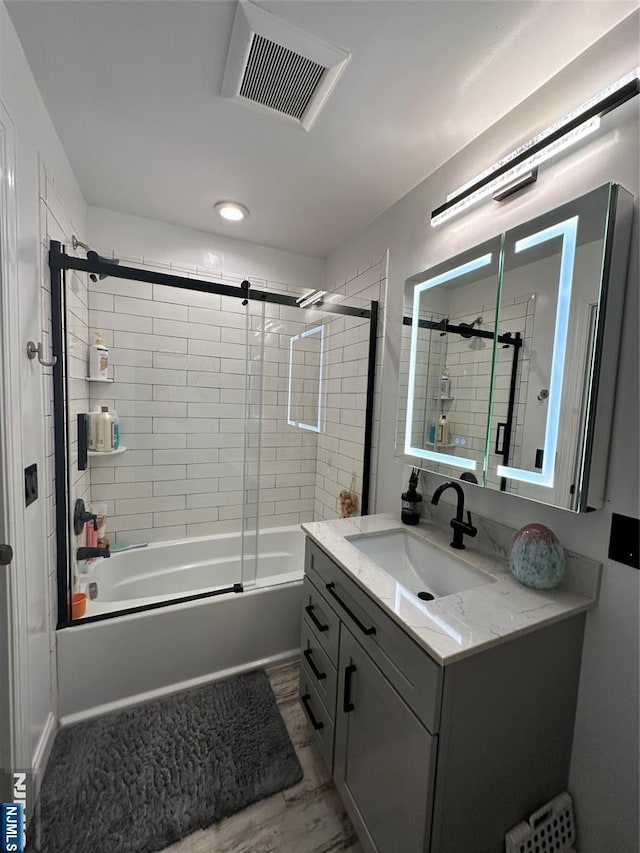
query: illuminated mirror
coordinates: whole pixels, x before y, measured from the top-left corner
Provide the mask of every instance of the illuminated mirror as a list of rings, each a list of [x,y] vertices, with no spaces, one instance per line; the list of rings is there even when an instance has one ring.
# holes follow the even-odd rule
[[[603,502],[633,204],[632,196],[618,186],[610,183],[407,281],[405,303],[396,448],[398,458],[425,469],[451,477],[471,471],[481,485],[577,512],[601,506]],[[449,447],[442,447],[429,441],[443,414],[448,422]]]
[[[500,240],[496,239],[475,248],[408,280],[405,289],[398,429],[396,446],[399,455],[411,464],[449,476],[458,476],[466,470],[482,482],[484,467],[490,399],[493,347],[496,321]]]

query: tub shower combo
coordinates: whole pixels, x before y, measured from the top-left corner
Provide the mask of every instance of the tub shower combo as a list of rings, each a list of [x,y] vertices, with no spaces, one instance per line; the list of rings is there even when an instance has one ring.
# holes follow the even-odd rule
[[[378,304],[295,286],[175,274],[157,268],[104,258],[77,240],[70,249],[52,240],[50,250],[53,350],[59,356],[54,367],[54,431],[56,490],[59,682],[63,716],[83,715],[175,685],[196,683],[220,673],[288,657],[298,646],[304,540],[299,523],[337,515],[338,493],[347,486],[357,493],[360,514],[368,511],[373,398]],[[105,451],[90,450],[89,413],[108,410],[119,418],[119,443]],[[97,379],[88,372],[88,351],[98,332],[108,351],[108,372]],[[98,545],[94,529],[102,527]]]

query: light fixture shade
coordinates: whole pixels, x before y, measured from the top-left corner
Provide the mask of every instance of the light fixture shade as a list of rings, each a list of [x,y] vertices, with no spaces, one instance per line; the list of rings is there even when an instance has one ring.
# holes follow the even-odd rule
[[[249,211],[247,207],[237,202],[231,201],[217,201],[214,207],[221,217],[229,221],[240,221],[249,215]]]

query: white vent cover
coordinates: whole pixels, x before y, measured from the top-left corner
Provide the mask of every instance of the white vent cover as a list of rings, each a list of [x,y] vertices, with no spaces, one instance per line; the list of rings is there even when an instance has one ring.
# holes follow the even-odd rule
[[[228,52],[222,88],[222,95],[243,104],[293,121],[308,130],[311,126],[328,97],[350,56],[347,52],[328,44],[249,2],[242,0],[238,4]]]

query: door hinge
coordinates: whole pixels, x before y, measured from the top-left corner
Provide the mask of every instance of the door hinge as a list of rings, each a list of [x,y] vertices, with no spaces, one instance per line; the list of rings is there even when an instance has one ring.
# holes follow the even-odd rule
[[[12,562],[13,558],[13,550],[11,546],[7,544],[0,544],[0,565],[8,565]]]

